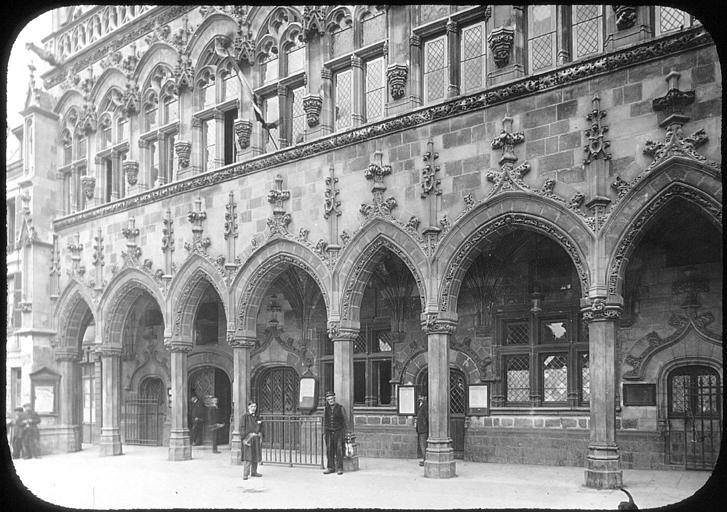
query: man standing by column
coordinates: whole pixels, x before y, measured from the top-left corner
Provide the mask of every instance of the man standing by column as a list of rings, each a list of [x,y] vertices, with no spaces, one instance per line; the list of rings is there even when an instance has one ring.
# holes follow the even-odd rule
[[[419,463],[419,466],[424,466],[426,458],[427,438],[428,438],[429,426],[428,404],[425,396],[420,394],[418,402],[418,408],[415,420],[415,424],[417,435],[417,439],[418,443],[417,450],[422,459]]]
[[[327,449],[327,468],[323,474],[330,474],[336,471],[338,475],[343,474],[343,456],[344,434],[346,427],[345,412],[342,406],[335,401],[335,393],[331,391],[327,391],[325,397],[327,403],[325,407],[324,418],[325,438]]]
[[[216,397],[211,397],[209,401],[209,405],[207,408],[207,422],[211,438],[212,448],[212,453],[219,453],[217,446],[217,436],[219,428],[223,425],[218,423],[219,419],[218,398]]]
[[[243,480],[247,480],[249,476],[258,477],[263,476],[257,470],[257,465],[261,460],[261,440],[260,433],[262,421],[258,417],[256,411],[258,406],[253,402],[249,402],[247,413],[243,415],[240,421],[240,434],[243,446],[242,455],[244,463],[243,472]]]
[[[191,400],[191,413],[190,438],[191,445],[200,445],[202,441],[202,431],[204,420],[204,406],[195,395]]]

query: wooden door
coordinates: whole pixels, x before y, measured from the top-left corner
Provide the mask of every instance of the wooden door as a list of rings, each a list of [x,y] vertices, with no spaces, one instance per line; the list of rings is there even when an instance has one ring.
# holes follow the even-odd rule
[[[466,411],[467,385],[463,374],[459,369],[450,368],[449,375],[449,436],[452,440],[452,445],[454,453],[454,457],[460,459],[464,459],[464,442],[465,430],[464,426]],[[428,371],[425,370],[420,373],[418,380],[417,389],[419,393],[423,393],[428,396]]]

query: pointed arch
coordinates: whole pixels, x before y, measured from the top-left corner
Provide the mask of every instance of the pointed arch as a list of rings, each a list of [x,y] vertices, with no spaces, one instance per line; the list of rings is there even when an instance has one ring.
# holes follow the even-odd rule
[[[237,24],[232,17],[227,14],[216,12],[208,16],[197,28],[191,37],[187,47],[193,63],[197,67],[205,51],[211,46],[214,52],[214,38],[217,36],[224,36],[233,41],[238,28]]]
[[[235,299],[237,319],[237,330],[255,334],[257,313],[265,291],[275,278],[283,272],[290,264],[306,272],[317,284],[324,299],[327,315],[331,315],[330,284],[331,280],[329,270],[321,259],[308,247],[297,242],[282,238],[274,238],[254,252],[247,260],[236,276],[231,286]]]
[[[94,322],[96,315],[93,299],[84,287],[74,279],[65,287],[58,300],[53,317],[57,323],[56,329],[59,347],[79,350],[85,326],[89,323],[89,315]]]
[[[434,257],[442,262],[442,271],[438,296],[439,312],[456,312],[459,292],[462,281],[473,260],[478,256],[487,242],[491,242],[502,235],[515,229],[524,229],[536,232],[552,239],[568,254],[576,269],[581,287],[581,294],[587,294],[591,280],[588,258],[593,249],[594,236],[582,220],[564,206],[549,199],[533,194],[518,191],[499,195],[492,200],[482,203],[466,214],[445,236],[440,242]]]
[[[617,207],[611,212],[609,220],[604,226],[604,237],[608,261],[606,281],[608,295],[622,295],[626,269],[628,260],[638,246],[640,241],[650,225],[674,200],[683,200],[697,208],[721,234],[723,230],[722,225],[722,185],[716,172],[695,162],[684,159],[673,159],[671,165],[663,167],[638,183]]]
[[[467,382],[471,384],[481,382],[482,376],[476,361],[469,355],[459,350],[450,347],[449,350],[450,369],[456,369],[462,372],[467,378]],[[400,375],[398,377],[399,384],[415,383],[420,373],[428,368],[428,354],[427,350],[421,350],[411,355],[403,365]],[[392,378],[397,378],[394,374]]]
[[[103,343],[121,346],[121,335],[124,322],[132,306],[137,299],[146,292],[157,304],[162,314],[165,328],[168,324],[168,317],[165,305],[165,300],[158,287],[151,277],[138,269],[127,267],[120,271],[110,282],[101,298],[99,309],[100,315],[103,319]]]
[[[169,313],[174,320],[172,327],[172,335],[176,337],[183,336],[182,332],[192,334],[194,318],[205,288],[205,283],[209,283],[215,290],[222,303],[228,328],[232,321],[230,309],[229,292],[220,270],[199,254],[192,254],[184,263],[173,279],[168,295],[168,301],[170,309]]]
[[[106,95],[109,90],[114,88],[123,91],[126,85],[126,78],[121,70],[116,67],[110,67],[105,70],[102,73],[95,83],[89,96],[94,104],[99,105],[101,99]]]
[[[427,281],[429,264],[427,258],[419,244],[399,226],[376,217],[357,232],[341,254],[336,274],[341,278],[339,317],[343,321],[358,321],[360,304],[367,283],[379,256],[386,250],[398,257],[410,271],[418,289],[423,313],[427,302]],[[335,282],[334,289],[338,289],[339,283]]]
[[[178,56],[176,51],[169,43],[162,41],[154,41],[139,60],[134,71],[134,77],[139,84],[145,84],[152,72],[160,63],[171,70],[171,63],[176,63]]]
[[[63,94],[54,107],[53,112],[61,116],[61,118],[65,117],[67,111],[73,106],[77,107],[83,104],[83,98],[80,92],[75,89],[70,89],[63,93]]]

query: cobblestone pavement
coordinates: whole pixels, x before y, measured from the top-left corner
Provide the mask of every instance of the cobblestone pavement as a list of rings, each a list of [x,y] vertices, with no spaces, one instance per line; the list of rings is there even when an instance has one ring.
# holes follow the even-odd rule
[[[596,490],[585,487],[583,468],[527,465],[492,464],[457,461],[457,478],[442,480],[424,478],[416,460],[361,458],[359,472],[323,475],[320,468],[283,466],[266,464],[260,467],[263,477],[242,481],[242,467],[230,464],[229,451],[217,454],[195,448],[192,461],[168,462],[166,448],[124,446],[124,455],[115,457],[99,457],[97,447],[90,446],[79,453],[46,456],[41,459],[13,461],[18,475],[31,492],[43,500],[66,507],[99,509],[122,508],[368,508],[411,509],[494,508],[615,509],[626,496],[618,490]],[[624,470],[624,483],[641,509],[673,504],[691,496],[706,483],[710,475],[706,472]]]

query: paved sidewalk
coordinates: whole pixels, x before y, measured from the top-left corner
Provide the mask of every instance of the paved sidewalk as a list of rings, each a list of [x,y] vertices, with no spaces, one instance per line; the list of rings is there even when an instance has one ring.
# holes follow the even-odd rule
[[[46,456],[41,459],[13,460],[18,476],[31,492],[43,500],[66,507],[93,509],[128,508],[363,508],[418,509],[494,508],[615,509],[626,496],[618,490],[594,490],[584,486],[583,468],[527,465],[492,464],[457,461],[457,478],[442,480],[424,478],[416,460],[361,458],[359,472],[323,475],[320,468],[294,467],[267,464],[260,467],[263,477],[242,481],[242,467],[230,465],[228,451],[217,454],[195,448],[193,461],[171,462],[167,461],[167,448],[124,446],[124,456],[100,457],[96,446],[76,453]],[[703,472],[624,470],[624,483],[641,509],[673,504],[691,496],[707,482],[710,474]]]

